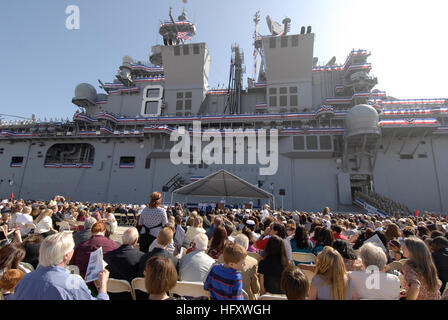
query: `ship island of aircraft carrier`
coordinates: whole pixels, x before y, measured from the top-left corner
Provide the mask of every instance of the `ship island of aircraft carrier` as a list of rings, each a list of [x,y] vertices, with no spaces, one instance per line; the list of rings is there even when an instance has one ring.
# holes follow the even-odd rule
[[[196,25],[189,21],[185,10],[176,18],[170,8],[169,18],[160,24],[160,44],[153,46],[148,61],[136,61],[130,56],[123,57],[115,78],[109,82],[98,80],[101,93],[92,84],[81,83],[75,88],[72,102],[78,109],[72,119],[29,119],[2,121],[0,127],[0,197],[8,199],[12,193],[17,198],[39,200],[61,195],[74,201],[114,203],[146,203],[151,191],[163,191],[165,201],[173,196],[174,191],[207,178],[221,170],[271,194],[275,206],[290,210],[321,210],[326,206],[341,212],[355,211],[389,215],[411,214],[416,210],[440,213],[448,212],[448,104],[445,98],[423,99],[405,99],[388,96],[387,92],[375,89],[379,80],[371,74],[372,66],[368,59],[371,53],[361,49],[351,50],[343,63],[337,63],[335,57],[322,64],[313,53],[315,36],[311,26],[294,26],[288,17],[279,23],[267,15],[266,20],[270,34],[260,35],[260,11],[254,15],[253,53],[249,55],[257,70],[243,83],[246,57],[238,44],[229,44],[230,70],[228,79],[223,79],[227,87],[209,89],[210,54],[206,43],[195,43]],[[182,126],[190,136],[198,120],[203,131],[225,132],[230,129],[242,136],[245,163],[211,163],[193,155],[188,163],[174,164],[169,154],[177,142],[169,138]],[[249,140],[262,130],[266,133],[267,155],[275,156],[278,162],[274,174],[263,174],[260,162],[246,160],[259,151]],[[220,153],[230,158],[238,157],[236,138],[231,145],[223,145]],[[205,199],[184,196],[177,200],[196,204],[202,201],[222,201],[223,197]],[[257,209],[266,202],[262,199],[243,200]],[[226,204],[241,203],[241,199],[225,197]],[[276,149],[272,149],[272,132],[276,132]],[[208,142],[200,141],[200,148],[204,148]],[[196,151],[191,144],[190,151],[194,155]]]

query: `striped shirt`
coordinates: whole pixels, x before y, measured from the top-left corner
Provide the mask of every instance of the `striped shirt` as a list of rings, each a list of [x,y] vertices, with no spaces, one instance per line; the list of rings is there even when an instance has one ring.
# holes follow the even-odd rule
[[[204,289],[210,291],[210,296],[212,300],[245,300],[242,292],[242,276],[239,272],[232,268],[226,268],[223,264],[213,265],[204,283]]]

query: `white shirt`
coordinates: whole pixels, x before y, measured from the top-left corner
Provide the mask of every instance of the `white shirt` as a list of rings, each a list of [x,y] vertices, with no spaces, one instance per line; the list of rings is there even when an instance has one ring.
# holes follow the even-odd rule
[[[26,224],[33,224],[33,219],[31,215],[27,214],[21,214],[17,216],[16,221],[17,224],[20,225],[20,231],[22,236],[27,235],[32,229],[28,227],[25,227]]]
[[[367,271],[363,270],[364,271],[353,271],[349,273],[353,282],[359,298],[361,299],[382,300],[398,300],[400,293],[400,279],[395,275],[382,272],[375,273],[371,273]]]
[[[186,255],[180,260],[179,269],[179,276],[181,281],[204,282],[208,274],[211,267],[215,264],[215,260],[205,253],[204,251],[194,250]]]
[[[292,249],[290,241],[288,238],[287,238],[283,239],[283,240],[285,247],[287,256],[289,261],[294,261],[292,255]]]
[[[266,218],[270,215],[269,211],[267,209],[263,209],[265,210],[262,210],[262,222],[264,222]]]
[[[47,216],[45,216],[45,217],[41,219],[37,225],[35,231],[37,233],[42,234],[40,233],[45,233],[51,230],[52,225],[52,221],[51,217]]]

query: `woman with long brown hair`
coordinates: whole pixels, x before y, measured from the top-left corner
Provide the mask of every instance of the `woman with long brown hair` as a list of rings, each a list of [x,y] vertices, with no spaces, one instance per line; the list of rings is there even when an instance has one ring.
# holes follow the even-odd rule
[[[156,239],[158,234],[162,227],[168,223],[167,215],[165,209],[161,207],[162,199],[162,194],[159,192],[153,192],[150,196],[150,202],[148,206],[143,209],[139,217],[138,226],[141,228],[139,241],[140,247],[140,251],[147,253],[152,242]]]
[[[274,294],[282,294],[281,285],[281,276],[284,270],[290,265],[286,251],[284,242],[282,238],[276,235],[272,235],[267,243],[264,253],[264,258],[259,263],[258,269],[260,285],[260,293],[264,294],[267,292]]]
[[[216,227],[213,233],[212,237],[210,241],[210,246],[208,251],[207,254],[214,259],[218,259],[221,254],[223,253],[225,245],[227,241],[228,237],[226,229],[222,226],[217,226],[219,227]]]
[[[440,300],[441,296],[440,291],[442,284],[437,275],[437,270],[435,266],[430,252],[424,241],[414,236],[404,238],[403,255],[408,258],[408,260],[403,267],[403,271],[405,283],[406,297],[407,300]]]
[[[342,256],[336,250],[326,245],[321,252],[317,256],[315,273],[317,274],[313,277],[310,289],[309,300],[356,300],[357,296],[353,281],[349,277],[347,274],[344,262]]]

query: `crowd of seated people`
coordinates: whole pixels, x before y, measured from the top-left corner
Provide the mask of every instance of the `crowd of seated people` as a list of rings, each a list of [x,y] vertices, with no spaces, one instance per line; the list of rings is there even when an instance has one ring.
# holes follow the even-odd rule
[[[396,217],[403,216],[408,216],[412,214],[411,210],[405,205],[399,203],[393,200],[379,194],[371,191],[367,194],[357,191],[354,194],[356,198],[358,198],[366,202],[370,205],[387,213],[392,216]]]
[[[169,294],[179,282],[187,281],[200,284],[210,299],[227,300],[255,300],[269,295],[286,299],[347,300],[366,299],[389,300],[434,300],[447,299],[448,263],[448,220],[446,216],[425,213],[419,216],[389,217],[376,215],[332,213],[328,206],[321,212],[308,212],[273,210],[266,204],[262,210],[248,209],[213,209],[206,212],[180,205],[162,206],[162,193],[152,192],[147,205],[122,205],[73,202],[59,196],[49,201],[2,200],[0,207],[1,213],[0,282],[1,298],[14,300],[55,299],[69,300],[116,299],[108,291],[109,279],[125,280],[131,285],[134,279],[144,278],[146,290],[137,299],[165,300],[194,298]],[[96,281],[85,282],[90,255],[101,247],[106,268],[98,274]],[[132,226],[127,225],[119,240],[113,236],[117,230],[116,213],[133,213],[137,222]],[[77,271],[73,274],[69,271],[74,265]]]

